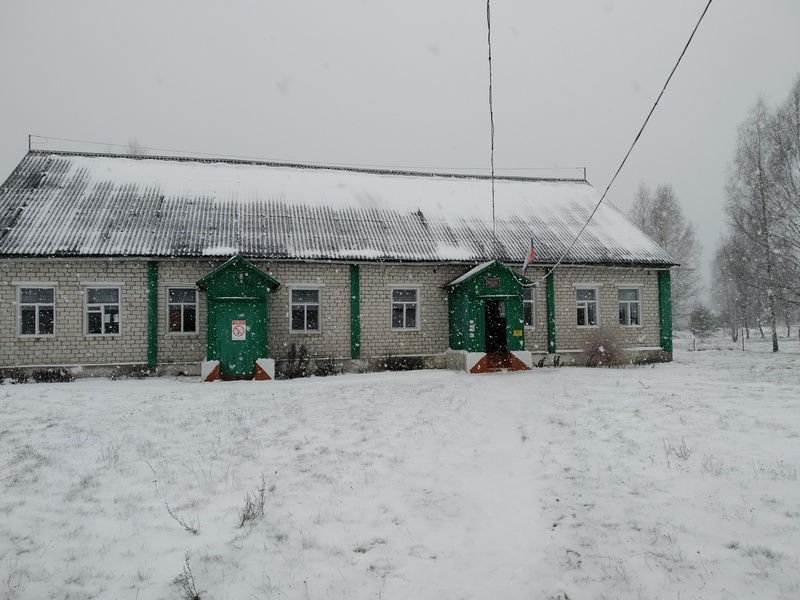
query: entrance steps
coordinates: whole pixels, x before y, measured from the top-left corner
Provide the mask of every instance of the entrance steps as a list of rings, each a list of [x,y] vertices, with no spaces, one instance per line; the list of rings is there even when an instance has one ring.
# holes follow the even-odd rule
[[[447,368],[472,373],[484,373],[529,370],[533,369],[533,357],[531,352],[525,351],[485,353],[481,352],[469,352],[449,349],[446,353],[447,361]]]
[[[517,357],[514,353],[508,352],[495,352],[493,353],[486,353],[470,370],[471,373],[488,373],[509,371],[530,370],[530,367]]]

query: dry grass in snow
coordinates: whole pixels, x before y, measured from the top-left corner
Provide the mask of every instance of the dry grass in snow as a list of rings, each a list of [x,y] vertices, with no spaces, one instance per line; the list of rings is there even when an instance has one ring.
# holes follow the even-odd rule
[[[775,357],[756,339],[745,350],[719,340],[690,353],[688,340],[678,340],[673,364],[621,369],[562,368],[477,376],[448,372],[387,373],[264,383],[248,382],[201,384],[187,378],[131,381],[81,380],[68,384],[3,385],[0,392],[0,598],[185,598],[326,599],[643,598],[653,599],[800,598],[800,356],[796,340]]]

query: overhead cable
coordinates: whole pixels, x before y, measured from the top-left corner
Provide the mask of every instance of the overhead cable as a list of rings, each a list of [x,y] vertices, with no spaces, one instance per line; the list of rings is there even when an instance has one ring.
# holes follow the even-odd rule
[[[607,195],[609,190],[618,176],[641,136],[679,65],[690,45],[699,26],[706,14],[711,4],[712,0],[708,0],[707,4],[696,24],[678,59],[672,69],[663,87],[640,129],[611,180],[591,213],[568,247],[561,255],[554,265],[546,272],[544,276],[534,282],[536,284],[546,279],[562,262],[566,256],[573,247],[592,219]]]

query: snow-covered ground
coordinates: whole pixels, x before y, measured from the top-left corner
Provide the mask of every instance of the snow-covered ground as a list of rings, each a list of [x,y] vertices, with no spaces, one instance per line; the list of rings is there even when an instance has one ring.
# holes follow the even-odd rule
[[[82,380],[67,384],[3,385],[0,395],[0,598],[186,598],[193,587],[207,599],[563,599],[630,598],[653,599],[800,598],[800,343],[795,335],[776,356],[760,338],[746,341],[746,349],[718,338],[691,351],[691,339],[678,338],[673,364],[620,369],[546,368],[524,373],[477,375],[439,371],[353,375],[290,381],[201,384],[192,379]],[[259,487],[264,489],[264,514],[241,523],[246,496],[258,508]]]

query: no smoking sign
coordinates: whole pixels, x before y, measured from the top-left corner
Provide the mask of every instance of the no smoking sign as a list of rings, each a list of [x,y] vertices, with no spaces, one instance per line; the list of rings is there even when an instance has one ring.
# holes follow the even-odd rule
[[[232,340],[246,340],[246,320],[232,320]]]

